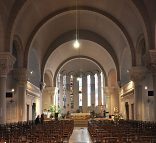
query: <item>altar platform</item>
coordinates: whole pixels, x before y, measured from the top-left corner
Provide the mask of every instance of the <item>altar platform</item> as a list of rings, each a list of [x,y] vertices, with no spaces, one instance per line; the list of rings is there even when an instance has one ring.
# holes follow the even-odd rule
[[[71,117],[70,118],[74,120],[74,126],[77,127],[87,127],[88,125],[88,121],[90,118],[90,113],[71,113]]]

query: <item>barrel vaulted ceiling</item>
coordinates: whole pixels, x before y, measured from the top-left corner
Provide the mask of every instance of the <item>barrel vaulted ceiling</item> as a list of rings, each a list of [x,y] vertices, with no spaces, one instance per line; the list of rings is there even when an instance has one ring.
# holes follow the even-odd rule
[[[76,10],[76,0],[10,0],[0,0],[0,8],[0,26],[1,36],[4,33],[3,27],[10,34],[5,42],[10,47],[15,36],[19,37],[21,41],[23,53],[23,66],[28,67],[28,61],[31,63],[28,56],[31,49],[35,49],[39,61],[38,61],[42,76],[46,70],[50,70],[54,78],[59,68],[69,59],[69,61],[73,58],[80,56],[95,61],[91,63],[95,66],[97,62],[108,76],[108,74],[111,69],[116,69],[118,81],[127,75],[126,71],[137,64],[136,61],[136,47],[139,35],[144,35],[146,47],[150,49],[153,43],[151,38],[153,33],[150,30],[149,26],[152,22],[148,14],[149,8],[152,4],[147,5],[147,0],[142,1],[128,0],[77,0],[78,28],[79,37],[81,45],[79,50],[73,49],[72,45],[75,38],[75,30],[76,24],[75,20]],[[78,61],[74,62],[70,63],[77,65]],[[3,47],[5,43],[1,42],[1,47]],[[6,35],[0,38],[1,41]]]

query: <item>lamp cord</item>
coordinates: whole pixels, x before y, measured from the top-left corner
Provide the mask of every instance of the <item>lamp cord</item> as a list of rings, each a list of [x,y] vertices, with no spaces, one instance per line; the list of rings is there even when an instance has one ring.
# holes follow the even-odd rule
[[[76,41],[78,38],[78,31],[77,33],[78,26],[78,22],[77,9],[77,0],[76,1]]]

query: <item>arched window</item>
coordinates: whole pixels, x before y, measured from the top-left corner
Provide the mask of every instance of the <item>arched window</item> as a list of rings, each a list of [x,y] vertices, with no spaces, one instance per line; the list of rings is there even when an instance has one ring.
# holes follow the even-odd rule
[[[61,102],[60,96],[60,92],[61,84],[60,86],[61,78],[60,80],[61,76],[62,75],[58,74],[57,83],[57,93],[56,93],[58,97],[58,106],[60,106],[60,100]]]
[[[59,104],[58,99],[58,88],[56,86],[54,93],[54,105],[58,106],[58,102]]]
[[[71,75],[70,78],[70,106],[72,110],[74,107],[74,92],[73,94],[74,90],[74,87],[73,82],[74,84],[73,79],[73,75]]]
[[[63,78],[63,107],[66,108],[66,75],[64,75]]]
[[[87,75],[87,98],[88,98],[87,102],[88,106],[91,106],[91,79],[90,75]]]
[[[82,106],[82,77],[80,77],[79,79],[78,77],[79,87],[79,106]]]
[[[95,81],[95,106],[98,106],[98,78],[97,74],[94,75]]]
[[[104,87],[104,82],[103,78],[103,74],[102,71],[100,75],[101,77],[101,93],[102,105],[104,105],[104,89],[103,91]]]

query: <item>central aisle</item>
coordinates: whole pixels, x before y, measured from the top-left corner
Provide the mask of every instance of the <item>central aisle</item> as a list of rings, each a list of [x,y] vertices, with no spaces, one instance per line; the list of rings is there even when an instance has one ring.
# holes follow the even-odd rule
[[[90,138],[87,128],[88,127],[74,127],[73,133],[72,134],[69,140],[69,143],[92,143],[91,139]]]

